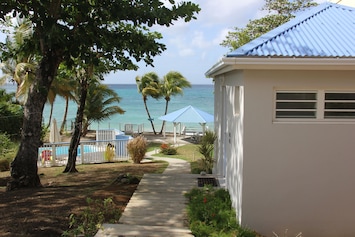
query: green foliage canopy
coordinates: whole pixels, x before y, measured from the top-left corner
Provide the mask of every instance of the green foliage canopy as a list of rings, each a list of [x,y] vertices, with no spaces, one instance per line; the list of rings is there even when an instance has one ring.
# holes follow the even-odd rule
[[[15,101],[14,100],[15,96],[13,92],[10,94],[6,93],[4,89],[0,89],[0,133],[4,133],[8,134],[11,138],[19,138],[20,136],[22,124],[23,114],[23,110],[21,106]]]
[[[310,0],[296,0],[292,1],[286,0],[265,0],[265,4],[263,10],[269,11],[267,15],[259,19],[251,20],[248,23],[244,28],[235,27],[233,31],[229,32],[224,41],[220,44],[223,46],[228,47],[231,51],[236,49],[256,38],[285,23],[294,17],[295,13],[302,11],[312,6],[318,5]]]
[[[49,50],[54,50],[56,55],[66,62],[72,62],[72,58],[80,58],[84,61],[98,64],[100,56],[105,59],[109,68],[113,70],[137,69],[134,61],[144,60],[147,64],[152,65],[153,57],[165,50],[165,46],[157,41],[163,37],[160,33],[150,31],[149,27],[157,24],[161,25],[170,26],[174,20],[181,18],[187,21],[195,18],[195,13],[200,10],[198,5],[188,2],[183,2],[176,4],[171,0],[170,8],[158,0],[121,1],[101,0],[78,1],[64,0],[55,0],[51,1],[37,0],[20,1],[14,0],[9,0],[0,4],[0,18],[5,19],[10,12],[14,16],[26,17],[32,22],[34,33],[33,38],[26,41],[19,50],[42,56]],[[2,56],[10,56],[16,52],[6,52]]]

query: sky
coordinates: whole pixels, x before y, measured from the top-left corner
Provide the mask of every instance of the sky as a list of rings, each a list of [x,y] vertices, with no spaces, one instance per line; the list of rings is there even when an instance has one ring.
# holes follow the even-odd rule
[[[260,18],[267,13],[261,10],[265,2],[264,0],[247,0],[243,1],[235,0],[189,0],[200,5],[201,10],[197,16],[197,19],[187,23],[182,21],[175,22],[173,26],[169,27],[155,27],[154,30],[163,33],[163,42],[168,49],[159,56],[155,57],[154,62],[154,67],[146,67],[144,63],[138,65],[140,66],[139,71],[124,71],[118,72],[105,76],[105,83],[114,84],[134,84],[136,76],[141,76],[149,72],[156,72],[161,78],[170,71],[178,71],[192,84],[213,84],[212,78],[205,78],[205,72],[220,60],[223,56],[229,52],[229,48],[220,46],[221,42],[225,39],[229,31],[231,31],[236,27],[243,27],[247,24],[249,20]],[[326,0],[317,0],[318,4]]]
[[[105,83],[122,83],[135,84],[135,76],[141,76],[149,72],[156,72],[161,78],[170,71],[178,71],[192,84],[213,84],[212,79],[204,77],[205,72],[222,58],[222,56],[229,52],[228,48],[219,45],[225,38],[228,32],[235,27],[242,27],[246,25],[249,20],[261,17],[263,14],[261,10],[265,0],[249,0],[245,1],[227,0],[192,0],[192,2],[199,4],[201,11],[197,15],[197,19],[189,22],[180,21],[174,22],[174,25],[170,27],[155,27],[152,29],[163,34],[163,42],[167,48],[161,55],[154,57],[154,67],[148,67],[143,63],[139,64],[139,71],[121,71],[105,76]]]
[[[186,23],[180,20],[175,22],[173,26],[167,27],[153,27],[152,30],[162,33],[163,38],[160,42],[166,45],[166,49],[161,55],[154,57],[154,67],[148,67],[143,63],[138,63],[139,69],[136,71],[120,71],[106,75],[104,84],[135,84],[135,78],[149,72],[155,72],[161,78],[170,71],[178,71],[192,84],[213,84],[212,79],[205,77],[205,72],[220,60],[223,56],[229,52],[229,49],[220,45],[230,31],[237,27],[243,27],[247,24],[249,20],[260,18],[266,14],[261,9],[265,2],[264,0],[248,0],[244,1],[232,0],[189,0],[200,5],[201,11],[197,15],[197,19]],[[317,0],[318,4],[326,0]],[[4,37],[0,35],[0,40],[3,41]]]

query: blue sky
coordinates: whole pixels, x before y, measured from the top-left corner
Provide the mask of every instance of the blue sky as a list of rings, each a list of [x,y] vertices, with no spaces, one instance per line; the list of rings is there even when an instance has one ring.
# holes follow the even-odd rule
[[[162,77],[170,71],[178,71],[193,84],[213,84],[212,79],[204,77],[205,72],[221,59],[225,54],[229,52],[228,48],[219,45],[225,38],[228,32],[235,27],[244,27],[250,19],[256,19],[266,15],[261,10],[265,2],[264,0],[247,0],[243,1],[235,0],[191,0],[200,5],[201,11],[197,16],[197,20],[186,23],[182,21],[176,22],[173,26],[168,28],[156,27],[154,30],[161,32],[164,38],[162,42],[167,46],[167,50],[161,55],[155,58],[154,67],[147,67],[141,63],[139,71],[129,71],[113,73],[105,77],[105,83],[130,83],[135,83],[135,77],[153,71]],[[323,2],[326,0],[317,0],[316,2]]]
[[[153,30],[163,33],[163,42],[167,48],[161,55],[154,58],[154,67],[146,67],[144,63],[139,63],[139,71],[119,71],[105,76],[105,84],[135,84],[135,76],[141,76],[146,73],[151,72],[156,72],[161,78],[170,71],[178,71],[193,84],[212,84],[212,79],[206,78],[204,73],[224,56],[230,49],[220,46],[220,44],[226,36],[234,27],[244,27],[250,19],[255,19],[261,17],[266,14],[260,10],[264,4],[264,0],[248,0],[244,1],[232,0],[190,0],[200,5],[201,10],[197,17],[197,19],[187,23],[182,21],[176,21],[172,27],[153,27]],[[319,0],[316,2],[324,2],[324,0]],[[2,41],[4,37],[0,37]]]
[[[139,64],[140,68],[138,71],[128,71],[112,73],[105,77],[105,83],[135,83],[135,77],[153,71],[162,77],[170,71],[178,71],[193,84],[212,84],[212,79],[206,78],[204,74],[207,70],[217,62],[221,57],[227,53],[229,49],[219,45],[230,30],[237,26],[242,28],[249,20],[262,16],[261,9],[265,0],[249,0],[245,1],[227,0],[194,0],[194,2],[200,5],[201,10],[197,17],[197,19],[187,23],[182,21],[175,22],[173,26],[169,27],[154,27],[153,29],[162,33],[164,37],[162,41],[167,47],[167,50],[163,52],[160,56],[155,57],[154,63],[154,67],[146,67],[144,63]]]

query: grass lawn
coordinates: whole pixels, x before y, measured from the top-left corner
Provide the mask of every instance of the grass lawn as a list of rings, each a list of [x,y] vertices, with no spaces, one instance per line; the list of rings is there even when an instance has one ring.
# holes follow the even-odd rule
[[[199,145],[197,144],[187,144],[177,147],[177,154],[175,155],[167,155],[160,153],[159,152],[161,143],[150,143],[149,146],[148,151],[152,151],[156,150],[158,152],[152,156],[163,157],[168,157],[182,159],[187,161],[191,163],[191,173],[195,173],[196,174],[200,173],[201,169],[201,165],[200,162],[203,157],[203,156],[199,151]]]

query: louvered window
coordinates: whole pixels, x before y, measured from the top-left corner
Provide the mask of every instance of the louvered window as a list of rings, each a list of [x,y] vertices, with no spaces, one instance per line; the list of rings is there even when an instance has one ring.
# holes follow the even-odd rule
[[[317,100],[317,92],[297,92],[281,91],[276,93],[276,118],[316,118]]]
[[[317,91],[276,91],[275,118],[279,120],[286,119],[330,120],[337,120],[342,119],[344,120],[355,119],[355,92],[345,91],[329,91],[319,90]]]
[[[327,119],[354,119],[355,117],[355,93],[351,92],[325,92],[324,113],[324,118]]]

